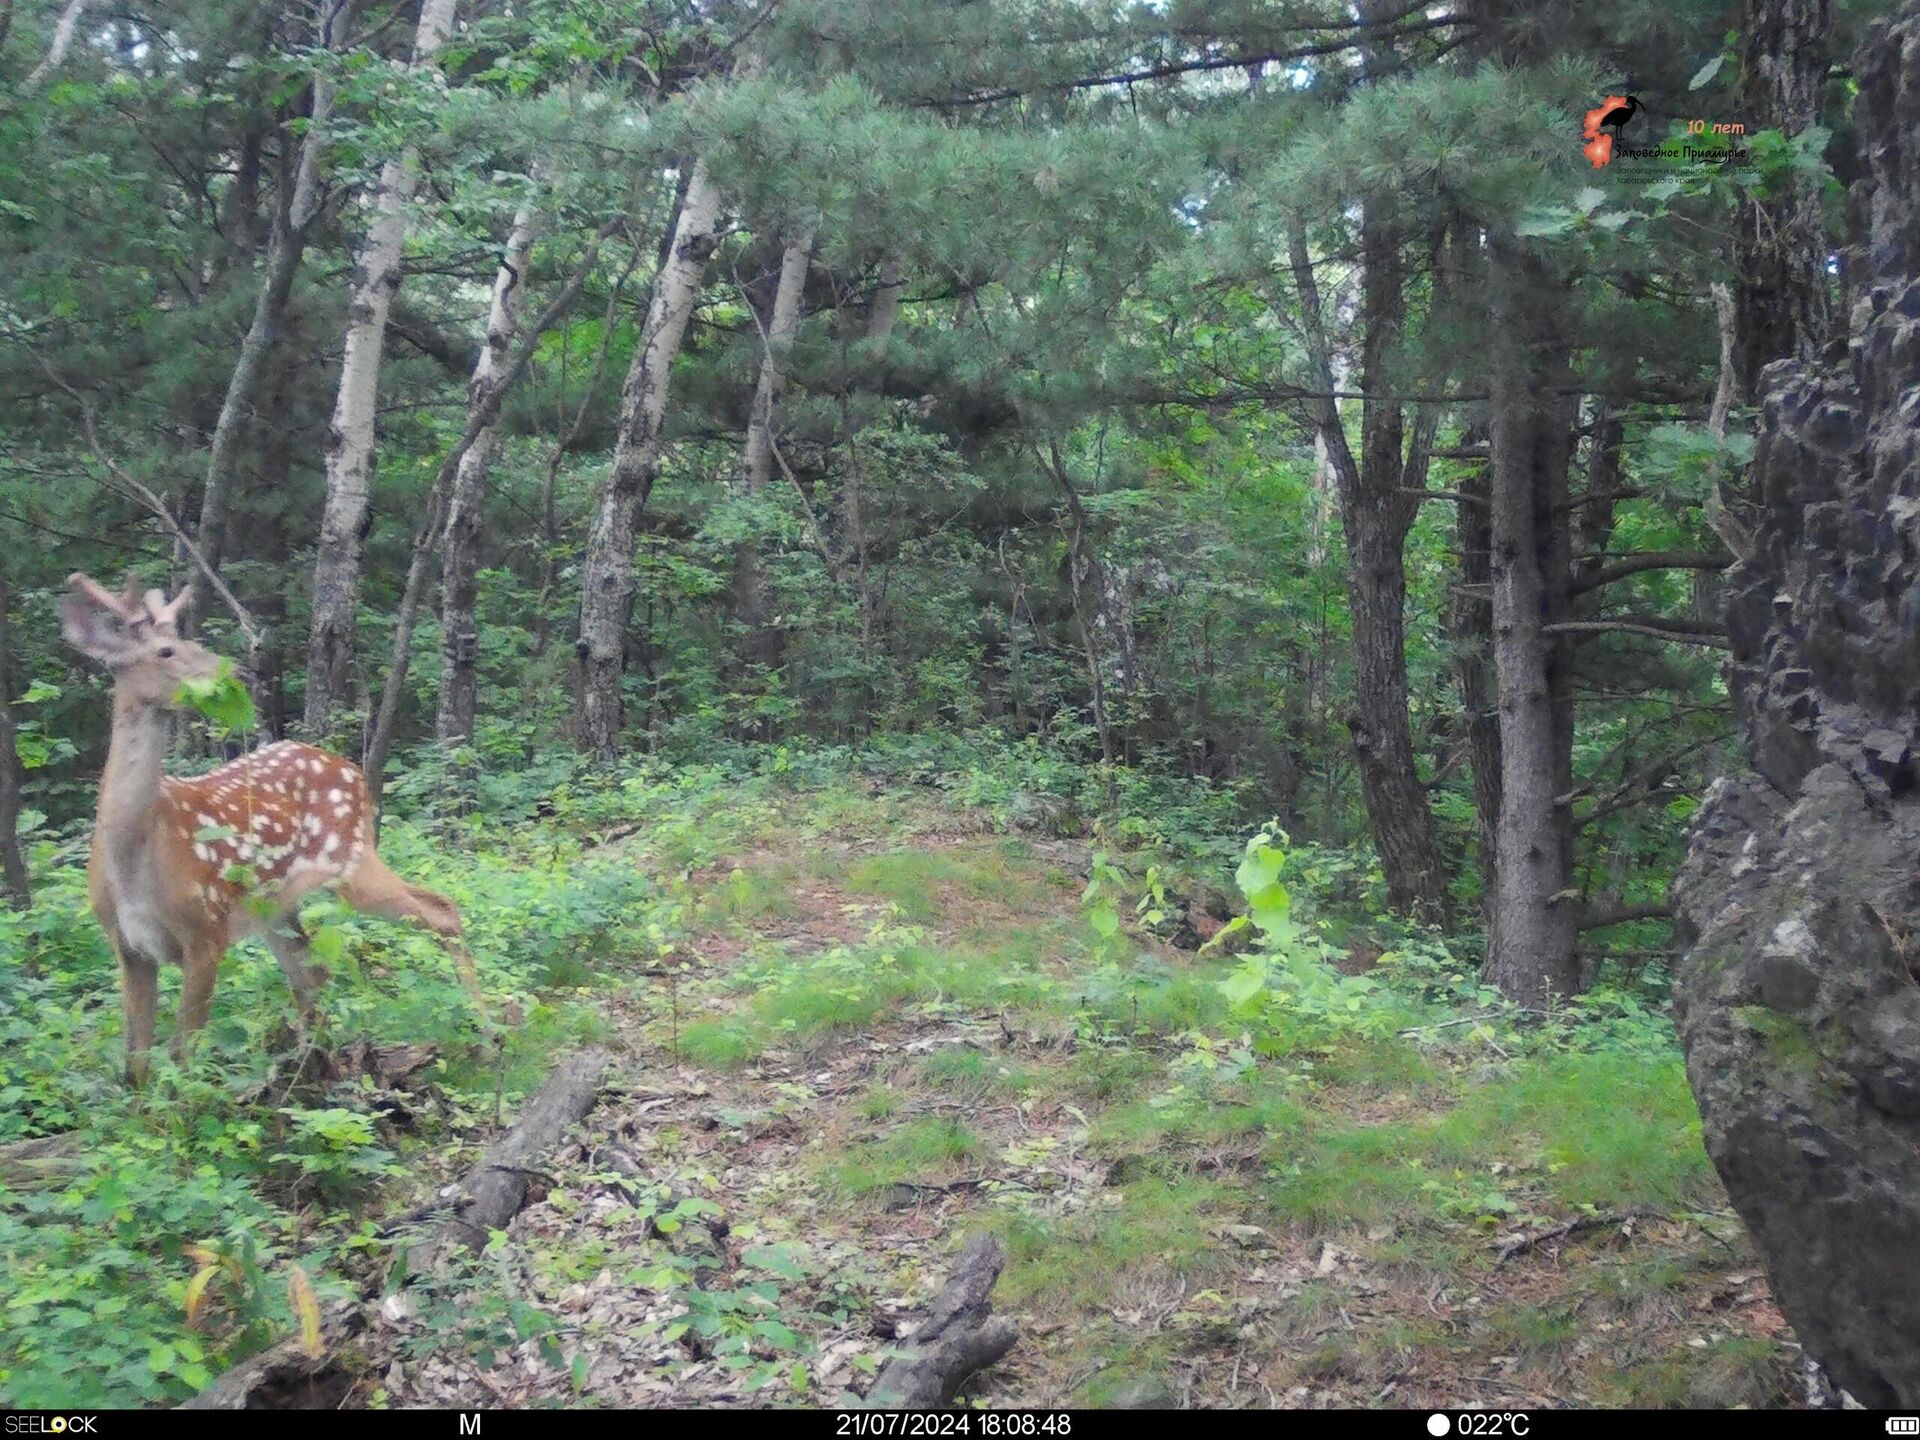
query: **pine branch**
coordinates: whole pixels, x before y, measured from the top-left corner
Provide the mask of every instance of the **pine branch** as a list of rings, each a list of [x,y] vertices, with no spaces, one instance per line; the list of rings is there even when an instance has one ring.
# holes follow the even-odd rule
[[[1725,629],[1649,616],[1622,616],[1605,619],[1557,622],[1542,626],[1542,634],[1591,635],[1610,633],[1633,633],[1678,643],[1705,645],[1723,649],[1731,648]]]
[[[1576,922],[1577,929],[1584,932],[1639,920],[1656,919],[1672,919],[1674,914],[1672,904],[1665,902],[1636,905],[1621,905],[1598,910],[1587,910]]]
[[[1364,45],[1383,45],[1438,29],[1471,24],[1467,16],[1451,13],[1435,17],[1425,17],[1394,29],[1377,22],[1345,22],[1353,32],[1345,38],[1276,50],[1229,56],[1214,56],[1024,88],[1012,87],[980,94],[929,99],[915,102],[917,108],[977,106],[1051,93],[1066,93],[1180,77],[1186,75],[1262,66],[1339,53]]]
[[[1635,574],[1651,571],[1674,569],[1722,570],[1732,563],[1729,556],[1704,552],[1660,551],[1625,556],[1587,575],[1576,578],[1571,585],[1571,593],[1577,595],[1599,589]]]
[[[161,498],[117,463],[101,444],[95,427],[93,402],[59,375],[43,357],[34,351],[35,361],[54,384],[73,398],[80,408],[83,431],[91,452],[112,479],[108,488],[117,488],[147,509],[162,522],[185,554],[191,558],[234,617],[246,640],[250,656],[258,652],[263,637],[250,614],[211,566]]]

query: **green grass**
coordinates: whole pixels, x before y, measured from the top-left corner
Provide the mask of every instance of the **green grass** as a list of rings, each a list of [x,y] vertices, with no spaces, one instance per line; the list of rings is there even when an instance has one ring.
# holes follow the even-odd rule
[[[744,1065],[758,1059],[765,1049],[764,1038],[755,1029],[737,1020],[715,1019],[699,1021],[684,1027],[679,1033],[678,1050],[683,1059],[694,1064],[723,1069]]]
[[[1028,1015],[1049,1007],[1058,996],[1058,983],[989,954],[935,944],[907,932],[855,946],[841,946],[810,955],[779,954],[738,968],[726,983],[750,992],[749,1008],[756,1022],[769,1034],[805,1044],[872,1025],[882,1017],[912,1005],[949,1005],[977,1010],[992,1010],[1004,1006]]]
[[[1530,1357],[1567,1348],[1580,1338],[1586,1328],[1572,1306],[1562,1301],[1542,1304],[1519,1304],[1501,1307],[1487,1317],[1485,1333],[1475,1339],[1482,1341],[1489,1339],[1501,1352]]]
[[[798,865],[784,864],[766,868],[733,868],[719,884],[706,890],[700,900],[699,921],[708,926],[750,926],[770,919],[789,918],[799,912],[793,893],[798,884],[800,872]]]
[[[1465,1088],[1452,1108],[1399,1123],[1355,1125],[1339,1120],[1336,1094],[1317,1102],[1325,1108],[1296,1135],[1271,1140],[1267,1151],[1274,1175],[1267,1196],[1280,1216],[1318,1227],[1368,1223],[1407,1213],[1467,1217],[1475,1199],[1514,1192],[1515,1203],[1537,1199],[1562,1207],[1595,1206],[1611,1209],[1666,1209],[1711,1202],[1715,1182],[1700,1139],[1698,1119],[1679,1058],[1597,1051],[1521,1062],[1512,1077]],[[1491,1174],[1496,1162],[1506,1167],[1502,1177]]]
[[[843,880],[849,890],[892,902],[907,923],[927,924],[940,917],[940,891],[947,886],[975,899],[1011,901],[1031,883],[1018,876],[1004,853],[985,856],[903,849],[863,859],[848,867]]]
[[[1745,1337],[1728,1337],[1710,1341],[1702,1348],[1687,1347],[1620,1367],[1599,1368],[1592,1376],[1595,1404],[1612,1408],[1682,1408],[1705,1409],[1757,1408],[1779,1405],[1781,1397],[1792,1392],[1792,1365],[1787,1352],[1773,1342]]]
[[[1190,1177],[1177,1179],[1152,1177],[1119,1187],[1119,1203],[1093,1213],[1061,1218],[1017,1212],[992,1218],[1007,1246],[1009,1261],[1002,1285],[1010,1302],[1043,1305],[1050,1309],[1096,1309],[1113,1306],[1129,1278],[1149,1277],[1156,1283],[1200,1277],[1215,1265],[1231,1262],[1208,1227],[1214,1217],[1241,1213],[1245,1199],[1227,1183]]]
[[[1164,1145],[1184,1152],[1249,1140],[1257,1143],[1276,1140],[1298,1132],[1306,1115],[1299,1101],[1290,1094],[1284,1076],[1270,1069],[1257,1075],[1253,1081],[1214,1086],[1198,1081],[1102,1111],[1088,1137],[1095,1152],[1111,1156],[1144,1156]]]
[[[1164,1072],[1164,1061],[1150,1052],[1129,1047],[1089,1045],[1076,1050],[1065,1071],[1066,1092],[1099,1103],[1136,1095],[1140,1087]]]
[[[954,1047],[937,1051],[925,1057],[917,1066],[919,1081],[929,1089],[952,1098],[1016,1096],[1031,1087],[1036,1080],[1028,1068],[976,1049]]]
[[[1085,976],[1070,989],[1078,1004],[1107,1029],[1120,1034],[1146,1033],[1167,1035],[1219,1026],[1229,1020],[1229,1006],[1218,986],[1231,967],[1217,962],[1199,962],[1190,968],[1176,969],[1157,959],[1145,957],[1125,968],[1107,967]]]
[[[831,1189],[850,1196],[867,1196],[903,1183],[934,1183],[951,1178],[960,1169],[980,1159],[985,1150],[982,1141],[965,1124],[953,1119],[926,1117],[907,1122],[875,1142],[853,1145],[844,1157],[826,1166],[823,1177]]]

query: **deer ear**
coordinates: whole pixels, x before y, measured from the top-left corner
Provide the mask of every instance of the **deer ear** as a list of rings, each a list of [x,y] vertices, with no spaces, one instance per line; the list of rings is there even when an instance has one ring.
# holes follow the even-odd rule
[[[69,596],[61,604],[62,634],[70,645],[102,663],[114,665],[131,655],[135,647],[124,621],[120,616],[76,596]]]
[[[61,608],[62,633],[69,645],[110,666],[132,653],[134,645],[125,620],[112,596],[86,577],[75,575],[71,580],[74,592],[63,600]]]
[[[110,613],[116,613],[125,618],[127,614],[124,599],[116,596],[84,573],[76,572],[69,575],[68,582],[76,596]]]

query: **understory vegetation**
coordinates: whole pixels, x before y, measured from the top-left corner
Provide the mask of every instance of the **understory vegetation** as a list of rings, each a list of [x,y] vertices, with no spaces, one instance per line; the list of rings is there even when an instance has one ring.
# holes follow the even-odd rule
[[[1517,1397],[1639,1404],[1761,1403],[1782,1398],[1792,1353],[1713,1178],[1652,970],[1531,1017],[1483,985],[1473,954],[1377,917],[1366,859],[1228,826],[1231,796],[1124,777],[1151,809],[1095,815],[1091,838],[1057,838],[1014,819],[1078,797],[1027,787],[1072,770],[945,743],[933,750],[743,752],[729,764],[654,764],[610,774],[466,777],[491,798],[486,819],[449,788],[393,802],[382,843],[396,865],[461,902],[487,993],[510,1013],[496,1045],[429,937],[316,903],[308,924],[335,971],[312,1044],[331,1058],[425,1044],[433,1058],[391,1085],[370,1071],[306,1072],[283,978],[255,943],[234,953],[197,1059],[136,1094],[119,1083],[114,968],[83,901],[80,835],[37,842],[34,907],[0,914],[0,1155],[0,1261],[13,1281],[0,1320],[0,1388],[19,1406],[148,1403],[190,1396],[228,1362],[299,1330],[304,1284],[327,1315],[375,1295],[412,1231],[394,1222],[449,1178],[567,1047],[612,1044],[621,1078],[539,1201],[464,1279],[410,1297],[356,1344],[359,1404],[450,1402],[482,1370],[524,1402],[827,1401],[860,1385],[886,1351],[872,1321],[931,1279],[962,1229],[991,1227],[1010,1248],[1001,1298],[1033,1338],[977,1394],[990,1403],[1142,1400],[1482,1403]],[[720,1251],[686,1243],[718,1217],[729,1227]]]

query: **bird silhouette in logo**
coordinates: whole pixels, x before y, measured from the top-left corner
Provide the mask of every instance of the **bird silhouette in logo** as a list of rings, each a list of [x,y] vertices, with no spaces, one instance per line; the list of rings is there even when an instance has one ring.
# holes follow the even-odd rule
[[[1604,167],[1611,161],[1615,144],[1621,130],[1642,107],[1636,96],[1629,95],[1605,96],[1600,106],[1586,112],[1583,119],[1583,152],[1595,169]]]

